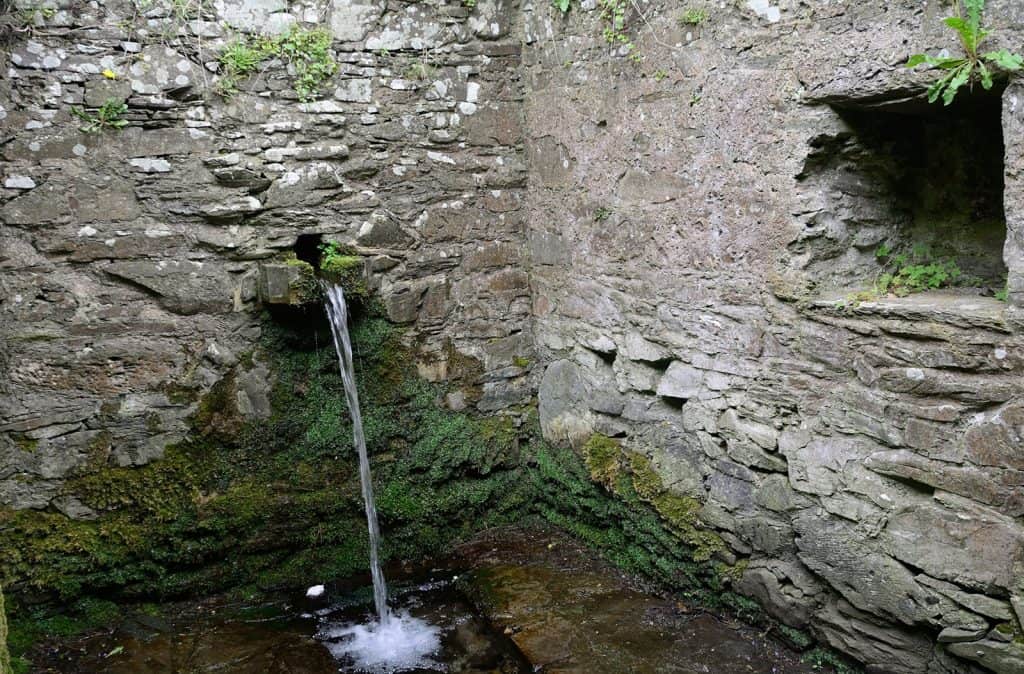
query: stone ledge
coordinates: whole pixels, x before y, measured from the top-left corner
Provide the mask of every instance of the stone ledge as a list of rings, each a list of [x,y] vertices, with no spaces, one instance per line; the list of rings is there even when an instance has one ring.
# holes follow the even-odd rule
[[[943,324],[961,328],[979,328],[1008,333],[1014,332],[1006,317],[1008,305],[994,298],[970,295],[949,291],[935,291],[915,294],[905,297],[888,297],[859,302],[850,299],[850,293],[832,293],[811,301],[808,306],[812,311],[859,318],[873,318],[919,322],[924,321]]]

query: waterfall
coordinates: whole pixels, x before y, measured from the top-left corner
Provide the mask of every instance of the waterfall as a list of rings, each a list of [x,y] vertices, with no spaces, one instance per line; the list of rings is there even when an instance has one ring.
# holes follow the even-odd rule
[[[327,300],[325,304],[331,327],[341,375],[353,425],[354,444],[358,453],[361,485],[369,533],[371,577],[373,582],[375,607],[382,626],[386,626],[390,620],[385,579],[380,566],[378,549],[380,536],[369,465],[357,389],[355,383],[351,342],[348,330],[347,309],[343,290],[339,285],[325,285]]]

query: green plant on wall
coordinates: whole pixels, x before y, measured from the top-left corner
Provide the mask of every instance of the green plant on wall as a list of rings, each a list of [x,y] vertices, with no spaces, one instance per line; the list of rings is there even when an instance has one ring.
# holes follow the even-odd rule
[[[686,26],[698,26],[704,23],[708,18],[708,11],[702,8],[689,8],[680,16],[679,20],[680,24]]]
[[[0,674],[9,674],[11,671],[11,664],[10,657],[7,646],[8,630],[2,588],[0,588]]]
[[[326,242],[319,246],[320,257],[319,264],[319,271],[323,277],[343,287],[347,297],[359,302],[366,301],[370,295],[363,275],[364,259],[360,256],[350,247],[334,242]]]
[[[909,252],[895,252],[889,245],[883,244],[874,251],[876,258],[885,270],[877,279],[874,286],[874,292],[878,295],[894,294],[898,296],[904,296],[911,293],[937,289],[954,285],[965,278],[957,263],[950,259],[938,259],[934,258],[929,247],[921,244],[914,245]]]
[[[289,32],[281,36],[247,39],[239,38],[228,44],[217,57],[223,70],[218,86],[219,94],[229,96],[236,92],[240,82],[255,72],[261,62],[269,58],[280,58],[288,63],[293,74],[292,85],[300,101],[307,102],[316,98],[325,84],[337,71],[338,65],[330,51],[331,34],[323,29],[306,29],[294,24]]]
[[[639,62],[641,57],[625,28],[627,10],[632,0],[598,0],[598,7],[600,11],[600,16],[604,24],[602,34],[606,42],[613,46],[623,48],[626,54],[633,60]],[[552,0],[552,5],[564,14],[570,10],[572,0]]]
[[[640,55],[625,28],[626,11],[629,5],[629,0],[599,0],[600,15],[605,24],[603,34],[605,41],[614,46],[623,47],[630,58],[636,61],[640,61]]]
[[[121,100],[111,98],[106,100],[97,110],[95,115],[79,107],[71,107],[71,113],[86,123],[79,128],[82,132],[95,134],[105,130],[119,130],[128,125],[128,121],[121,117],[128,110],[128,106]]]
[[[218,60],[223,70],[222,75],[218,83],[218,92],[225,96],[229,96],[236,92],[239,83],[254,72],[265,57],[262,50],[243,39],[236,39],[228,44],[220,53]]]
[[[955,57],[918,54],[912,55],[905,66],[912,67],[926,64],[944,71],[943,75],[928,88],[928,101],[933,104],[941,97],[945,105],[950,105],[961,88],[979,81],[984,89],[991,89],[994,84],[994,71],[1019,72],[1024,66],[1024,57],[1005,49],[981,53],[980,46],[992,32],[982,27],[982,16],[986,0],[962,0],[955,0],[955,16],[945,18],[944,23],[958,33],[964,56]]]

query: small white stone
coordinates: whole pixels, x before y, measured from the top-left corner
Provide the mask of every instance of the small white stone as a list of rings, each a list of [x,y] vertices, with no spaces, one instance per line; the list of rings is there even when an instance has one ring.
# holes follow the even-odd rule
[[[85,225],[78,230],[77,237],[92,236],[96,234],[97,230],[91,226]]]
[[[1007,354],[1006,349],[1000,347],[995,349],[994,355],[997,360],[1002,360],[1006,358]]]
[[[314,598],[319,597],[323,595],[325,591],[325,585],[315,585],[308,588],[305,595],[309,598]]]
[[[455,165],[456,163],[452,158],[442,153],[437,152],[427,151],[427,157],[431,160],[440,163],[444,163],[448,164]]]
[[[134,167],[146,173],[165,173],[171,171],[171,166],[168,160],[156,158],[135,158],[130,160],[130,164]]]
[[[77,156],[85,156],[87,151],[87,147],[81,144],[76,144],[72,149],[73,154]]]
[[[907,368],[905,372],[907,378],[913,381],[922,381],[925,379],[925,375],[924,371],[918,368]]]
[[[6,178],[4,182],[4,187],[10,189],[32,189],[36,187],[35,181],[29,176],[13,175]]]

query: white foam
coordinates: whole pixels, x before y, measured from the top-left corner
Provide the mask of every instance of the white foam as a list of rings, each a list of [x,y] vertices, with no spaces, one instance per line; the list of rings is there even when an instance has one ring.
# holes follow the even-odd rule
[[[405,613],[394,613],[387,624],[373,623],[330,628],[321,633],[324,637],[342,639],[327,645],[333,656],[340,659],[349,657],[358,670],[378,674],[390,674],[419,668],[423,669],[438,668],[438,663],[431,657],[440,650],[440,629]]]
[[[315,585],[308,588],[306,592],[306,597],[313,598],[319,597],[323,595],[325,591],[325,585]]]

